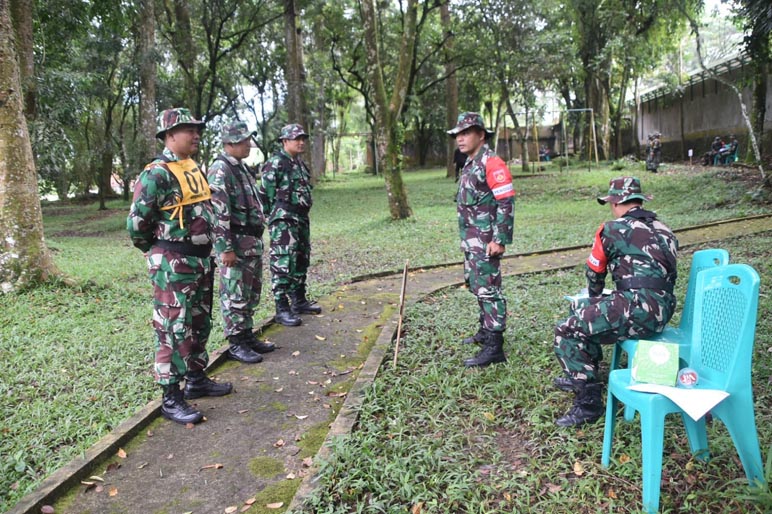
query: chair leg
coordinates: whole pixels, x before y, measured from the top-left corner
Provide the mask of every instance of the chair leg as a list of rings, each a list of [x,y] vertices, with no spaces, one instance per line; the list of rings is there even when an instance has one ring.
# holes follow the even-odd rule
[[[691,417],[684,413],[680,414],[687,433],[691,452],[696,458],[705,462],[709,461],[709,456],[705,417],[704,416],[695,422]]]
[[[616,412],[618,405],[618,400],[614,397],[609,388],[607,395],[606,409],[606,413],[604,429],[603,449],[602,454],[602,467],[609,467],[613,442],[613,438],[616,424]]]
[[[641,411],[642,461],[643,489],[642,487],[643,507],[646,512],[653,513],[658,512],[663,454],[664,424],[664,416],[649,412]]]
[[[748,480],[752,486],[756,480],[764,482],[764,475],[753,406],[752,399],[736,398],[733,403],[726,400],[715,407],[712,412],[724,422],[736,448]]]

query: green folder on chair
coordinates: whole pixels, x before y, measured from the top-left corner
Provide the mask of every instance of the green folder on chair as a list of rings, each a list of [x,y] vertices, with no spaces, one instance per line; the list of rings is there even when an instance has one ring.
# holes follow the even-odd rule
[[[631,370],[631,378],[637,382],[671,386],[675,386],[679,368],[679,345],[674,343],[646,340],[639,340],[633,359]]]

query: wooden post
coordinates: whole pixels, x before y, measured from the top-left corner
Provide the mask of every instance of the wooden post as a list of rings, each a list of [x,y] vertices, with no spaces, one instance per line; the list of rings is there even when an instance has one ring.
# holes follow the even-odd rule
[[[406,260],[403,271],[400,296],[398,311],[399,312],[398,319],[398,324],[396,338],[393,361],[393,367],[396,367],[399,349],[404,310],[406,285],[409,264],[409,260]]]

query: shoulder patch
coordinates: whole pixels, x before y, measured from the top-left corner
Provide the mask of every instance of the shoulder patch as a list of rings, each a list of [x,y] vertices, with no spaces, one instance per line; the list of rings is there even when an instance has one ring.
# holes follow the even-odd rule
[[[511,174],[505,162],[499,157],[494,155],[487,159],[486,166],[486,181],[497,201],[515,196],[515,191],[512,182]]]

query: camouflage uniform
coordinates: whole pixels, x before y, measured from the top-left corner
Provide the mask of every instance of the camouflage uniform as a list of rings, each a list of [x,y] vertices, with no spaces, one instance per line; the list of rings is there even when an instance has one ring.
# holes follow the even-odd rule
[[[658,220],[655,213],[636,205],[620,218],[602,224],[596,234],[592,250],[585,266],[590,299],[573,309],[572,315],[556,326],[554,348],[563,369],[572,379],[592,382],[597,380],[598,363],[602,358],[601,344],[611,344],[630,338],[645,338],[662,331],[673,315],[675,307],[673,289],[677,275],[676,264],[678,241],[670,229]],[[632,199],[651,199],[639,193],[641,184],[631,176],[612,180],[609,196],[598,199],[602,203],[610,202],[619,203]],[[601,296],[606,276],[609,270],[616,287],[611,295]]]
[[[270,237],[270,261],[272,292],[276,301],[281,302],[301,292],[305,296],[307,273],[310,261],[310,233],[309,212],[312,205],[312,185],[310,179],[310,171],[300,157],[293,158],[282,148],[276,152],[263,166],[259,195],[268,224]],[[283,128],[281,139],[292,139],[307,136],[300,125],[293,124]]]
[[[491,257],[486,254],[487,243],[493,241],[505,246],[512,243],[514,223],[514,192],[510,173],[505,164],[485,143],[476,155],[467,159],[461,174],[456,201],[461,248],[464,253],[464,280],[470,291],[476,296],[479,306],[482,327],[492,332],[503,332],[506,327],[506,300],[501,289],[500,257]]]
[[[162,385],[177,384],[188,371],[202,371],[209,361],[206,346],[211,327],[212,285],[213,269],[210,254],[212,248],[211,227],[215,220],[209,200],[209,188],[196,163],[189,159],[181,160],[166,147],[161,156],[146,166],[135,183],[133,200],[127,222],[127,228],[134,246],[146,254],[150,278],[154,289],[153,325],[156,337],[155,380]],[[182,163],[190,165],[183,174],[194,197],[185,205],[186,198],[180,183],[169,167]],[[204,124],[192,119],[187,109],[166,110],[162,115],[170,116],[170,111],[186,111],[189,124]],[[162,119],[161,124],[170,125],[171,121]]]
[[[208,171],[208,179],[212,194],[211,202],[217,219],[214,229],[214,247],[218,260],[220,278],[219,289],[225,337],[252,331],[254,312],[259,302],[262,284],[262,265],[264,216],[257,195],[255,180],[245,164],[224,152],[213,162]],[[223,131],[223,143],[237,143],[254,134],[248,131],[245,124],[238,122],[226,126]],[[221,259],[224,252],[235,252],[238,261],[232,266],[223,266]]]

